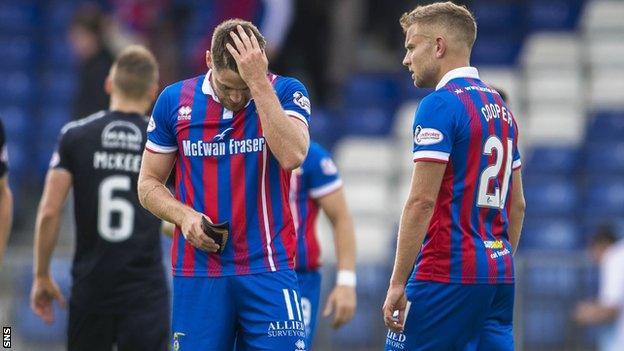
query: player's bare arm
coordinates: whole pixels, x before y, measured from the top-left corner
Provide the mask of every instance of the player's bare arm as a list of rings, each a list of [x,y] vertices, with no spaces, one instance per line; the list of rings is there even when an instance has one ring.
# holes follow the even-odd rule
[[[333,231],[337,261],[338,279],[336,285],[330,294],[327,301],[323,314],[326,317],[335,312],[332,324],[333,328],[339,328],[347,322],[352,319],[355,313],[357,301],[355,287],[355,261],[356,251],[355,234],[353,221],[348,209],[343,189],[341,188],[333,192],[317,199],[319,205],[328,217],[331,223]],[[341,279],[340,274],[346,275]]]
[[[38,210],[35,228],[34,249],[34,281],[31,289],[30,302],[32,310],[43,320],[47,323],[52,323],[54,319],[52,304],[55,299],[63,307],[65,307],[65,299],[50,273],[50,261],[57,242],[63,207],[72,184],[72,174],[64,169],[51,169],[47,174],[42,198]]]
[[[9,187],[8,181],[8,177],[6,176],[0,178],[0,267],[2,266],[3,258],[11,229],[12,224],[13,202],[12,192]]]
[[[526,204],[524,196],[522,178],[520,168],[512,172],[512,190],[509,217],[509,227],[508,232],[514,255],[517,250],[520,238],[523,223]]]
[[[216,252],[220,247],[202,231],[201,220],[204,215],[185,205],[175,199],[165,184],[175,162],[176,153],[154,153],[146,150],[143,154],[138,184],[138,194],[141,205],[158,217],[165,221],[173,223],[181,228],[181,230],[187,241],[196,248],[209,252]]]
[[[307,126],[297,118],[291,118],[286,115],[272,86],[267,78],[268,66],[268,60],[265,52],[261,50],[256,37],[251,33],[247,34],[239,25],[236,30],[230,33],[236,47],[228,43],[226,47],[236,61],[240,76],[248,86],[255,102],[265,138],[272,152],[282,167],[287,170],[294,170],[302,164],[306,156],[309,145],[309,135]]]
[[[396,332],[402,332],[404,323],[406,303],[405,286],[415,262],[416,256],[419,252],[432,216],[440,187],[446,168],[446,164],[431,162],[416,162],[413,171],[410,193],[403,209],[399,228],[398,241],[394,266],[386,299],[383,308],[384,324],[390,329]],[[399,312],[398,319],[392,319],[395,311]]]

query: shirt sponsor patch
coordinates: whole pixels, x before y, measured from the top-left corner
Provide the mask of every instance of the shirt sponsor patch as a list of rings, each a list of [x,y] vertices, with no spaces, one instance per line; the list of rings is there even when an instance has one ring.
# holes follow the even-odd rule
[[[429,145],[436,144],[442,141],[444,137],[442,133],[438,130],[433,128],[423,128],[419,125],[415,128],[414,138],[414,142],[418,145]]]
[[[298,91],[296,91],[293,95],[293,102],[297,105],[303,109],[309,114],[311,113],[311,105],[310,101],[302,92]]]
[[[324,175],[334,175],[338,173],[337,167],[334,163],[331,158],[323,158],[320,164],[322,171]]]
[[[152,116],[149,121],[147,129],[147,132],[151,132],[155,130],[156,128],[156,124],[154,119],[153,116]]]

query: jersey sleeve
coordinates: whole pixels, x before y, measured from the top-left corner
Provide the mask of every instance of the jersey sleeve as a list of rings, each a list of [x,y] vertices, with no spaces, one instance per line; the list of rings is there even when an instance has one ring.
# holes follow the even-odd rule
[[[49,167],[52,169],[63,169],[72,172],[71,141],[71,130],[66,127],[64,127],[61,131],[58,137],[56,149],[55,150],[50,161]]]
[[[513,151],[512,160],[513,158],[512,166],[512,170],[520,169],[521,165],[521,157],[518,146],[518,142],[519,136],[518,138],[519,133],[517,124],[514,118],[514,122],[513,124],[515,131],[515,139],[513,142]]]
[[[338,169],[332,159],[330,153],[316,145],[311,148],[307,159],[303,166],[303,175],[309,190],[309,196],[314,199],[322,197],[342,188],[342,181],[339,175]]]
[[[165,89],[158,98],[155,104],[147,129],[147,136],[146,149],[151,152],[158,153],[169,153],[174,152],[178,149],[176,137],[174,131],[175,125],[175,121],[172,117],[172,107],[169,101],[168,89]]]
[[[282,78],[282,80],[276,87],[277,94],[283,109],[288,116],[299,119],[307,125],[309,125],[311,110],[311,104],[307,90],[301,82],[293,78]]]
[[[3,177],[7,174],[8,170],[8,154],[6,144],[6,137],[3,124],[0,121],[0,178]]]
[[[413,125],[413,158],[414,162],[421,161],[426,161],[443,163],[447,163],[451,153],[455,135],[455,118],[447,102],[443,98],[433,95],[431,95],[423,99],[416,112]]]

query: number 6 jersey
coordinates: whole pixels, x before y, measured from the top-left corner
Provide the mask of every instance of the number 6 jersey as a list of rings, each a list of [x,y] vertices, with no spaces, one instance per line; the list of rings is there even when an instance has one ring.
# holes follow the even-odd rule
[[[476,68],[464,67],[450,71],[442,78],[435,91],[423,99],[416,113],[413,127],[414,137],[414,161],[442,162],[447,164],[432,218],[414,271],[413,279],[449,283],[513,283],[514,271],[508,234],[509,208],[511,193],[511,173],[521,165],[517,144],[518,140],[517,126],[513,115],[499,94],[480,80]]]
[[[146,139],[147,117],[137,114],[101,111],[83,119],[67,124],[60,133],[57,149],[52,158],[50,168],[66,170],[71,173],[73,182],[74,212],[76,227],[76,246],[72,270],[72,303],[96,311],[125,311],[135,306],[141,306],[145,299],[163,298],[167,294],[160,242],[160,221],[140,205],[137,194],[137,185],[142,153]]]

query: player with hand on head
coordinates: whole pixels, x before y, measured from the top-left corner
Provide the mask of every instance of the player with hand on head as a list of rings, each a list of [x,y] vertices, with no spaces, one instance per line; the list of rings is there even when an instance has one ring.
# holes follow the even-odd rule
[[[52,303],[56,299],[62,307],[66,301],[50,272],[50,261],[58,237],[63,207],[69,191],[73,187],[76,230],[76,248],[71,272],[73,281],[69,303],[68,350],[111,350],[115,348],[121,350],[167,350],[170,313],[167,284],[163,265],[160,238],[160,220],[140,206],[137,187],[142,152],[147,136],[148,119],[145,115],[155,98],[158,90],[158,67],[154,57],[145,47],[131,46],[122,51],[115,61],[105,82],[105,89],[110,95],[110,108],[66,125],[61,131],[56,151],[52,158],[37,216],[35,232],[34,263],[34,278],[31,293],[31,309],[48,324],[54,321]]]
[[[477,69],[469,66],[470,55],[476,36],[476,22],[467,7],[445,2],[418,7],[402,16],[400,23],[404,31],[406,54],[402,63],[408,68],[417,87],[437,89],[420,102],[413,126],[414,143],[413,147],[414,165],[410,192],[401,217],[394,268],[383,309],[384,322],[388,328],[386,350],[514,350],[512,325],[514,292],[513,254],[518,246],[525,208],[521,179],[517,124],[512,113],[497,91],[480,80]]]
[[[224,21],[215,28],[210,50],[206,52],[207,74],[176,83],[166,88],[157,99],[150,123],[139,183],[139,196],[142,204],[154,214],[176,226],[172,244],[173,296],[173,345],[183,350],[232,350],[235,343],[238,350],[267,350],[306,349],[306,338],[294,265],[296,237],[288,200],[291,171],[299,167],[305,158],[309,145],[308,126],[311,107],[306,89],[298,80],[269,73],[265,50],[265,39],[252,23],[238,19]],[[175,163],[175,197],[164,185]],[[224,231],[214,228],[217,223],[225,225],[228,238],[219,244],[214,239]],[[206,231],[214,231],[213,238]]]
[[[13,198],[8,181],[8,155],[6,147],[6,138],[2,122],[0,120],[0,268],[2,264],[11,229],[13,209]]]
[[[333,230],[337,263],[337,277],[336,284],[327,300],[323,313],[326,317],[334,313],[332,326],[337,329],[352,319],[356,309],[355,242],[354,225],[347,206],[341,179],[329,152],[316,143],[311,141],[309,152],[302,166],[293,172],[290,188],[290,204],[297,233],[297,243],[296,268],[301,294],[301,301],[309,344],[312,345],[320,297],[321,276],[319,271],[320,263],[320,248],[316,232],[316,225],[319,209],[325,212],[331,223]]]

